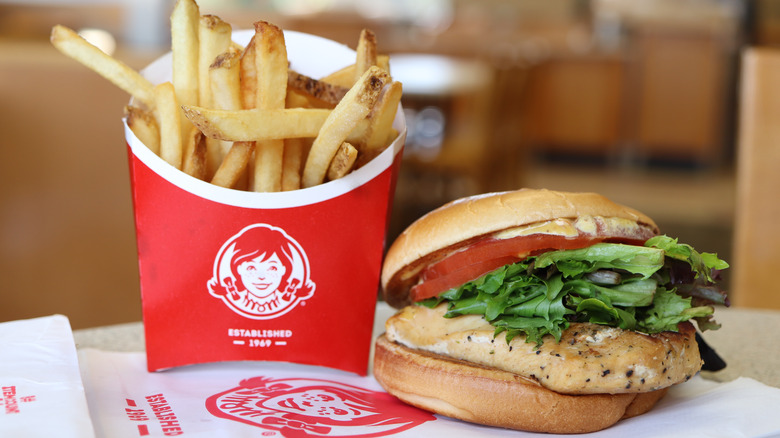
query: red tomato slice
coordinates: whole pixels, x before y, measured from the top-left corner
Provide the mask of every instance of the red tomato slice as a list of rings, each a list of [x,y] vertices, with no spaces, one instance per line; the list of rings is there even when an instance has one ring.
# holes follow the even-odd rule
[[[488,260],[464,266],[443,276],[438,276],[428,279],[410,289],[410,297],[414,302],[433,297],[442,292],[472,280],[478,278],[485,273],[495,270],[505,265],[517,262],[522,259],[516,257],[508,256]]]
[[[601,238],[581,237],[574,237],[570,238],[557,235],[535,234],[528,236],[522,236],[506,239],[488,239],[477,243],[438,262],[427,267],[421,274],[423,281],[411,289],[410,294],[411,301],[418,301],[436,296],[440,293],[469,281],[476,279],[486,273],[505,265],[519,261],[533,254],[551,250],[583,248],[605,240]]]

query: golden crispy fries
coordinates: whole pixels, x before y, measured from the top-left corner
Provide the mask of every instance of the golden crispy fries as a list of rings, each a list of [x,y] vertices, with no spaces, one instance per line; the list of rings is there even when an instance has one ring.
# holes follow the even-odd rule
[[[240,83],[240,53],[231,50],[222,53],[215,58],[213,63],[209,66],[209,87],[211,91],[212,99],[212,106],[217,109],[232,110],[237,110],[242,109]]]
[[[255,150],[255,158],[252,189],[257,192],[276,192],[281,191],[282,169],[284,145],[284,140],[280,139],[274,140],[260,140],[256,141]]]
[[[291,70],[288,73],[288,79],[287,86],[312,98],[325,103],[328,106],[332,108],[342,99],[348,90],[347,88],[336,85],[323,81],[318,80]]]
[[[389,55],[385,54],[378,54],[377,57],[376,65],[389,74],[392,74],[390,70]]]
[[[206,107],[212,107],[212,95],[209,74],[210,67],[217,57],[228,50],[231,46],[232,26],[213,15],[202,15],[199,21],[199,32],[198,36],[199,46],[198,62],[199,98],[198,105]]]
[[[232,49],[217,56],[209,69],[209,75],[213,106],[218,109],[233,110],[241,109],[240,76],[240,53]],[[209,170],[215,169],[222,161],[232,146],[232,142],[207,138],[207,145],[210,142],[219,141],[219,148],[210,148],[208,158]]]
[[[172,73],[172,78],[177,100],[184,105],[198,105],[199,88],[198,69],[199,42],[199,8],[194,0],[177,0],[170,17],[171,29]]]
[[[301,179],[301,171],[308,141],[303,138],[294,138],[285,140],[283,157],[282,180],[282,191],[287,191],[300,189]]]
[[[264,21],[255,22],[256,37],[255,46],[256,50],[255,57],[255,62],[257,77],[255,108],[262,109],[277,109],[284,108],[287,88],[287,68],[288,64],[286,47],[283,32],[280,28]]]
[[[307,96],[302,92],[294,89],[288,88],[288,91],[286,101],[286,108],[310,108],[314,106]]]
[[[200,129],[208,137],[231,141],[247,141],[273,139],[304,138],[313,138],[317,136],[326,120],[333,110],[323,109],[295,108],[288,108],[280,110],[240,110],[236,111],[218,110],[185,106],[183,109],[186,117]],[[364,137],[368,127],[368,120],[360,120],[346,140],[357,144]]]
[[[171,27],[172,75],[172,82],[176,100],[180,104],[199,105],[199,69],[198,65],[199,57],[199,8],[195,0],[177,0],[170,17]],[[179,118],[180,139],[185,139],[189,136],[192,125],[184,117],[180,110],[177,114]]]
[[[158,85],[154,88],[155,102],[155,114],[160,130],[160,156],[167,162],[178,169],[181,169],[183,155],[180,118],[179,111],[179,106],[177,102],[173,85],[169,81]]]
[[[255,107],[262,110],[283,109],[285,105],[287,90],[287,67],[288,63],[286,47],[282,30],[276,26],[264,21],[260,21],[255,24],[255,33],[260,38],[255,40],[255,62],[257,77]],[[276,140],[257,140],[255,147],[255,156],[254,171],[252,177],[253,185],[252,190],[259,192],[274,192],[281,191],[282,168],[284,144],[282,139]]]
[[[401,85],[390,79],[388,56],[377,54],[376,34],[365,28],[360,34],[354,63],[318,80],[289,69],[284,33],[279,27],[264,21],[254,23],[255,32],[245,48],[232,41],[232,26],[214,15],[201,15],[197,0],[176,0],[171,17],[172,81],[155,85],[121,62],[110,57],[66,27],[53,26],[51,43],[61,51],[109,80],[133,96],[135,102],[125,108],[126,123],[137,138],[166,162],[192,176],[225,187],[266,192],[299,189],[342,177],[380,153],[398,134],[391,128],[400,99]]]
[[[348,142],[344,142],[339,148],[336,154],[330,164],[327,175],[329,180],[335,180],[343,177],[351,172],[358,155],[358,150]]]
[[[369,116],[369,126],[362,144],[364,156],[361,163],[369,161],[383,150],[388,143],[388,139],[392,131],[392,124],[395,118],[402,94],[402,83],[394,81],[383,91],[377,103]]]
[[[183,110],[187,118],[202,130],[207,137],[230,141],[253,141],[257,139],[280,139],[302,137],[316,137],[320,128],[331,111],[326,109],[315,109],[291,108],[280,110],[242,110],[234,111],[209,109],[198,107],[183,106]]]
[[[377,65],[377,60],[376,37],[374,33],[367,29],[363,29],[360,34],[359,41],[356,50],[356,59],[354,76],[354,80],[357,81],[369,68],[369,67]]]
[[[226,51],[231,47],[232,27],[218,17],[211,15],[202,15],[199,21],[199,52],[198,56],[199,104],[205,107],[212,107],[213,103],[209,71],[211,65],[220,54]],[[222,142],[206,137],[207,155],[207,175],[209,179],[213,175],[222,159]]]
[[[320,81],[328,83],[337,86],[343,87],[349,89],[354,84],[355,80],[355,71],[356,67],[355,64],[350,64],[352,65],[347,66],[321,78]]]
[[[135,106],[127,105],[124,110],[127,124],[137,138],[153,152],[159,155],[160,147],[160,132],[157,123],[153,114],[145,110]]]
[[[57,25],[52,28],[51,42],[59,51],[86,66],[134,97],[148,108],[154,108],[154,85],[140,74],[123,63],[113,58],[85,40],[74,31],[64,26]]]
[[[256,32],[252,37],[242,53],[240,61],[240,77],[242,106],[245,110],[255,108],[257,80],[257,75],[255,59],[256,57],[256,39],[260,39]]]
[[[320,81],[339,86],[349,88],[354,84],[355,78],[356,64],[351,64],[321,78]],[[389,56],[385,54],[378,54],[376,57],[376,65],[390,74]]]
[[[235,142],[228,153],[213,177],[211,183],[222,187],[231,188],[236,188],[236,185],[245,173],[251,158],[254,147],[254,142]]]
[[[205,181],[207,172],[206,165],[206,158],[207,150],[206,139],[203,135],[197,128],[193,127],[186,141],[183,158],[182,170],[189,175]]]
[[[242,53],[245,49],[244,46],[241,45],[235,42],[236,41],[231,41],[230,51],[238,53]]]
[[[302,179],[302,186],[306,188],[322,183],[326,175],[329,165],[338,149],[358,123],[368,115],[382,90],[389,80],[389,75],[376,66],[372,66],[349,91],[328,117],[317,136],[308,155],[304,168]]]

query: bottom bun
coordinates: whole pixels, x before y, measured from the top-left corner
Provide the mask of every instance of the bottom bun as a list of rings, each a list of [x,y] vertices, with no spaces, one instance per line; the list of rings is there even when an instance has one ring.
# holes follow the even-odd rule
[[[665,394],[668,388],[650,392],[634,394],[611,394],[565,395],[544,388],[534,380],[508,372],[405,347],[389,340],[383,335],[376,340],[373,374],[385,390],[406,403],[431,412],[474,423],[533,432],[560,433],[585,433],[606,429],[622,419],[640,415],[650,410]]]

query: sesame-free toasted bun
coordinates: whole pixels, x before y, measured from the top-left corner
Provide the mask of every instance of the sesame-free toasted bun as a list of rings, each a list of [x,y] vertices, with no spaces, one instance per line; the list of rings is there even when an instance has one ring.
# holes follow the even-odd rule
[[[588,193],[561,192],[543,189],[523,189],[515,191],[485,194],[455,200],[436,209],[421,217],[400,234],[386,254],[381,276],[381,284],[387,303],[398,308],[408,305],[409,288],[416,282],[416,276],[437,252],[485,235],[510,228],[563,218],[574,219],[586,216],[627,219],[633,221],[657,233],[659,229],[652,219],[639,211],[613,202],[600,194]]]
[[[551,433],[586,433],[604,429],[623,419],[646,413],[664,396],[668,388],[637,394],[609,394],[565,395],[546,389],[534,380],[508,372],[406,347],[393,342],[382,335],[376,341],[373,374],[386,391],[408,404],[436,413],[474,423],[527,431]]]

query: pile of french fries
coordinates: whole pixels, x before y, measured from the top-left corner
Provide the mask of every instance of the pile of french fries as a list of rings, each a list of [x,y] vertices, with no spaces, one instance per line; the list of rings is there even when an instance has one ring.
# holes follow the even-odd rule
[[[222,187],[260,192],[279,192],[310,187],[343,177],[381,153],[399,134],[391,127],[401,98],[402,85],[390,77],[387,56],[378,54],[375,35],[367,28],[361,32],[357,43],[355,63],[317,80],[290,69],[283,31],[271,23],[259,21],[254,24],[255,32],[245,48],[232,41],[232,26],[214,15],[202,15],[195,0],[178,0],[171,14],[172,81],[154,84],[122,62],[106,54],[66,27],[58,25],[52,29],[51,41],[57,49],[101,75],[132,96],[132,103],[125,108],[126,123],[141,142],[171,165],[194,177]]]

